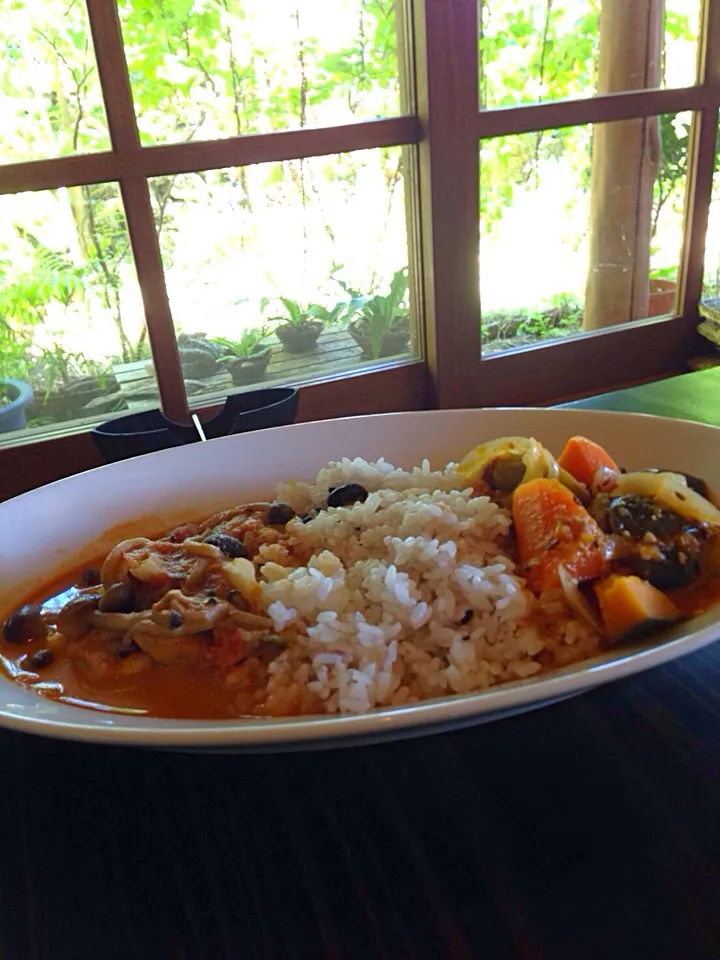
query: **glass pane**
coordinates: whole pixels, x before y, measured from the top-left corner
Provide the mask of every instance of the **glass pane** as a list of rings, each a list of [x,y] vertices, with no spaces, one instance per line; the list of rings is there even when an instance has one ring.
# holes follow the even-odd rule
[[[695,82],[697,44],[702,0],[665,0],[664,9],[661,0],[568,0],[560,4],[547,0],[479,0],[480,24],[480,107],[488,108],[643,88],[690,86]]]
[[[54,0],[6,0],[0,6],[0,115],[0,164],[110,149],[110,144],[85,4],[77,0],[61,4]]]
[[[202,395],[225,395],[235,387],[270,382],[298,382],[346,371],[384,358],[410,356],[411,325],[409,317],[406,266],[408,262],[402,171],[407,148],[386,148],[355,153],[213,171],[209,173],[154,179],[151,184],[170,297],[190,399]]]
[[[714,356],[708,357],[706,365],[712,366],[720,365],[720,130],[719,128],[716,149],[716,157],[712,196],[706,241],[702,299],[700,310],[701,320],[699,331],[714,349]]]
[[[397,48],[396,10],[394,0],[273,0],[201,0],[160,4],[153,0],[120,0],[119,6],[141,137],[145,144],[217,138],[305,127],[339,124],[398,113],[400,108]]]
[[[130,250],[129,238],[117,183],[111,183],[0,197],[0,437],[16,439],[12,431],[26,427],[30,439],[73,423],[101,421],[115,414],[157,406],[157,387],[145,370],[149,357],[142,305]]]
[[[677,270],[680,258],[691,114],[685,113],[638,120],[623,121],[491,139],[481,143],[481,230],[480,260],[483,354],[495,353],[652,316],[672,314],[675,309]]]

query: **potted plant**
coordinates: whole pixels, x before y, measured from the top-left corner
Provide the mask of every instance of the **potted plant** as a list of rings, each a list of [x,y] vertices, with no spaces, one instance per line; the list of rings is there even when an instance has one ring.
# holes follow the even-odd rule
[[[654,317],[672,314],[676,307],[677,290],[676,269],[654,270],[651,274],[649,280],[648,317]]]
[[[0,433],[24,429],[26,425],[26,408],[32,399],[32,390],[28,382],[7,378],[0,378]]]
[[[296,354],[309,352],[315,349],[320,335],[324,327],[322,312],[328,313],[324,308],[316,304],[312,304],[306,307],[288,297],[278,297],[285,310],[285,316],[273,316],[270,320],[278,323],[275,332],[283,347],[290,353]]]
[[[26,409],[32,398],[32,389],[27,380],[27,372],[30,359],[31,338],[23,331],[18,332],[8,324],[4,318],[0,318],[0,433],[23,429],[26,425]]]
[[[102,364],[88,358],[82,353],[65,352],[57,341],[50,347],[41,349],[40,355],[30,369],[30,381],[34,388],[35,397],[29,414],[32,418],[60,422],[76,418],[90,412],[87,408],[93,401],[120,393],[120,387],[112,371]],[[96,406],[91,412],[104,412],[104,407],[100,408]]]
[[[224,338],[214,338],[212,342],[216,344],[223,350],[217,362],[224,365],[230,374],[235,384],[241,386],[253,384],[264,380],[272,351],[270,346],[264,342],[271,332],[266,324],[259,328],[254,328],[244,331],[240,339],[236,341],[229,340]]]
[[[359,314],[356,319],[351,320],[348,326],[348,331],[361,348],[363,358],[376,360],[382,357],[396,356],[407,351],[410,339],[410,326],[409,309],[407,301],[408,287],[408,277],[407,268],[403,268],[395,273],[391,282],[389,293],[385,296],[377,294],[371,297],[359,298],[353,295],[351,311]]]

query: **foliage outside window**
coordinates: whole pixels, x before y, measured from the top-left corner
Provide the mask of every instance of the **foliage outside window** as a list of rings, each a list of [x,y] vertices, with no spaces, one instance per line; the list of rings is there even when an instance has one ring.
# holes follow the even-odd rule
[[[436,252],[426,220],[428,166],[422,166],[423,143],[441,150],[428,124],[406,139],[372,140],[373,121],[400,116],[455,55],[419,29],[424,14],[443,24],[476,4],[463,0],[447,8],[438,0],[198,0],[118,0],[119,23],[142,158],[166,157],[164,172],[146,176],[151,213],[186,393],[195,406],[260,383],[310,382],[412,362],[424,353],[419,306],[430,302],[435,277],[419,265]],[[644,278],[647,295],[611,316],[613,324],[676,312],[685,236],[694,106],[636,113],[626,121],[597,120],[591,97],[645,86],[663,91],[694,84],[702,0],[481,0],[477,5],[480,281],[483,358],[572,336],[600,326],[591,288],[599,227],[621,223],[615,208],[597,203],[613,176],[601,182],[613,131],[646,137],[658,147],[638,189],[638,247],[628,260]],[[29,382],[34,396],[25,410],[28,432],[7,437],[31,440],[72,424],[76,430],[120,412],[157,406],[159,397],[141,289],[123,175],[73,178],[74,162],[84,157],[100,171],[110,155],[114,104],[104,102],[85,0],[71,0],[60,16],[55,0],[9,0],[0,13],[3,142],[0,146],[0,377]],[[640,83],[607,73],[608,31],[635,15],[657,53]],[[532,114],[562,99],[586,101],[588,114],[538,130]],[[428,344],[450,336],[449,306],[436,302]],[[243,138],[264,138],[270,159],[244,160]],[[111,5],[87,0],[91,12],[112,33]],[[46,171],[32,163],[57,158],[58,183],[41,189]],[[508,126],[483,134],[483,116],[499,112]],[[23,189],[2,190],[3,164],[21,179]],[[202,164],[204,144],[213,154],[224,141],[223,162]],[[479,357],[457,359],[474,378]],[[197,169],[177,159],[196,146]],[[463,77],[475,84],[475,65],[462,60]],[[452,321],[478,324],[476,307]],[[429,107],[452,116],[454,104]],[[295,132],[306,138],[282,147]]]

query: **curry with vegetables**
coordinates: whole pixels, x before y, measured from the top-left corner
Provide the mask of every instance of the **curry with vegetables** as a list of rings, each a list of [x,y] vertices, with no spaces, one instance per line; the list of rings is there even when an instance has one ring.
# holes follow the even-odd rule
[[[323,656],[338,656],[352,673],[352,653],[345,648],[310,649],[327,617],[311,617],[273,600],[273,584],[306,574],[329,581],[337,572],[309,531],[322,529],[323,518],[357,516],[358,543],[367,534],[363,525],[379,508],[378,493],[355,481],[328,488],[301,513],[284,500],[250,503],[177,528],[157,540],[137,537],[118,543],[97,566],[84,569],[72,583],[21,605],[4,623],[0,655],[7,676],[43,694],[75,705],[168,717],[213,718],[321,713],[329,700],[321,685]],[[508,437],[480,445],[447,471],[468,502],[486,502],[507,521],[495,549],[516,581],[509,595],[521,591],[528,598],[517,625],[559,623],[547,613],[560,607],[564,621],[581,624],[595,653],[694,614],[720,600],[720,513],[702,479],[659,468],[625,473],[603,448],[585,437],[571,437],[557,459],[533,438]],[[460,640],[479,643],[472,621],[489,623],[486,607],[456,593],[465,604],[448,618]],[[542,672],[562,664],[547,644],[535,656]],[[296,657],[293,684],[272,683],[285,661]],[[366,619],[376,632],[382,627],[391,638],[392,614]],[[495,671],[499,683],[512,677]]]

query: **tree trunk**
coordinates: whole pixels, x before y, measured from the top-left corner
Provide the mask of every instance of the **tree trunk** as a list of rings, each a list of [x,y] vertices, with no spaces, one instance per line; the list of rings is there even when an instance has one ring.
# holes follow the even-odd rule
[[[596,124],[593,134],[590,210],[589,269],[586,284],[584,329],[594,329],[627,322],[647,315],[653,187],[658,170],[660,143],[658,118],[651,118]],[[603,0],[600,18],[598,94],[660,86],[664,0]]]

